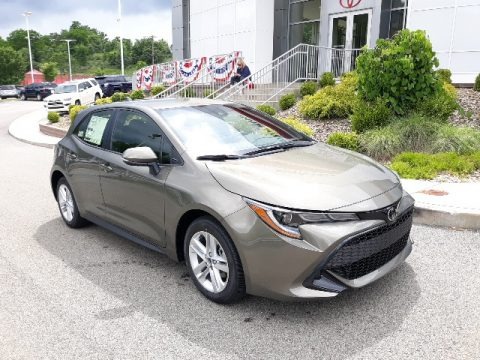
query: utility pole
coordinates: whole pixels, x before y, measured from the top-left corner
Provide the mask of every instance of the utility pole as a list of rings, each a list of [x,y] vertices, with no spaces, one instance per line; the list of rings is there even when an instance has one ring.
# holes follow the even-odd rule
[[[155,63],[154,52],[154,40],[155,36],[154,35],[150,36],[152,37],[152,65],[156,64]]]
[[[32,58],[31,44],[29,30],[29,16],[33,15],[32,14],[32,12],[28,11],[24,12],[23,11],[22,15],[25,16],[26,21],[26,25],[28,44],[29,54],[31,78],[31,82],[34,83],[33,63]]]
[[[71,82],[72,80],[72,70],[71,63],[70,46],[70,42],[73,42],[77,40],[67,39],[65,39],[61,41],[65,41],[67,44],[68,55],[69,67],[69,76]]]
[[[121,24],[121,0],[118,0],[118,16],[117,21],[119,24],[119,32],[120,46],[121,66],[121,74],[124,75],[124,64],[123,45],[122,33]]]

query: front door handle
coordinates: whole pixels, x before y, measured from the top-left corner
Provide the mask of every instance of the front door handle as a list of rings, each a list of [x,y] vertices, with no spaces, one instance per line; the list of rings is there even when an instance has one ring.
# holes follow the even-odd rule
[[[109,163],[102,163],[100,166],[103,168],[104,172],[109,172],[113,171],[113,169],[110,165]]]
[[[67,152],[67,157],[71,159],[72,160],[73,160],[77,159],[77,155],[75,153],[71,152],[69,152],[68,154]]]

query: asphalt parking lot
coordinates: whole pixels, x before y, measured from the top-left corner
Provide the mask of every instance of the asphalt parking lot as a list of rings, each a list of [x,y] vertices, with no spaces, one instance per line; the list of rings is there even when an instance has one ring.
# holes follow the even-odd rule
[[[328,300],[287,303],[252,297],[232,306],[219,306],[204,299],[189,280],[184,266],[120,238],[96,226],[75,230],[68,229],[61,220],[48,183],[48,175],[54,151],[18,142],[7,134],[8,124],[16,117],[42,107],[40,102],[0,101],[0,156],[2,184],[0,190],[0,359],[165,359],[181,358],[194,359],[294,359],[474,359],[480,356],[480,233],[419,226],[413,228],[414,249],[406,264],[372,285]]]

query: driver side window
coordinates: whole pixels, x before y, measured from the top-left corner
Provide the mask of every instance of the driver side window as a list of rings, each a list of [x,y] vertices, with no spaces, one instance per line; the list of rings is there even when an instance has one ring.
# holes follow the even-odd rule
[[[170,155],[172,149],[165,146],[168,142],[160,128],[154,121],[144,114],[139,112],[126,110],[120,110],[111,137],[111,150],[122,154],[128,148],[143,146],[147,146],[152,149],[163,164],[168,164],[172,163]],[[162,153],[162,143],[165,150]]]

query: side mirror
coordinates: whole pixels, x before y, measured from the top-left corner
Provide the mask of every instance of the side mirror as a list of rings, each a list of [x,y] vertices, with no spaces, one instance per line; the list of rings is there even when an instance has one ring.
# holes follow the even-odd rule
[[[160,173],[160,167],[158,163],[158,158],[150,147],[136,147],[125,150],[122,156],[124,161],[127,165],[136,166],[148,166],[152,174],[156,176]]]
[[[122,156],[125,163],[129,165],[138,166],[147,166],[157,162],[158,160],[156,155],[150,147],[136,147],[125,150]]]

